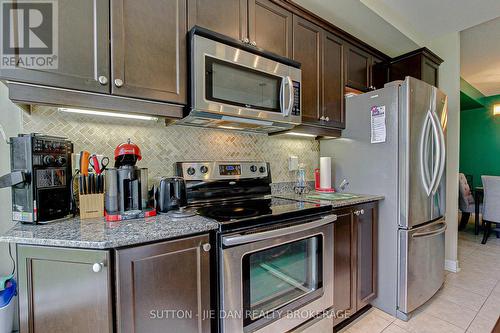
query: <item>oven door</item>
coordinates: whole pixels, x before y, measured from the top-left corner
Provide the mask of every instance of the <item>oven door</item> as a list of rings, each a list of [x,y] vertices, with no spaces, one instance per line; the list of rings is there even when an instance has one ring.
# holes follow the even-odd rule
[[[256,54],[203,37],[195,35],[194,39],[192,59],[192,68],[193,101],[195,110],[209,112],[230,117],[239,117],[289,123],[300,124],[301,120],[300,111],[300,86],[301,70]]]
[[[336,215],[329,215],[301,224],[282,228],[244,234],[232,234],[222,237],[221,260],[221,324],[222,332],[274,332],[288,331],[333,306],[333,223],[336,219]]]

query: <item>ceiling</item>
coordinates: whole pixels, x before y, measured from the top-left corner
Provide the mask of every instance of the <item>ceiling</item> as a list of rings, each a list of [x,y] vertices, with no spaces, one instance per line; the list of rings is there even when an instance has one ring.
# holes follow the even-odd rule
[[[465,30],[461,32],[461,75],[466,81],[477,89],[486,96],[490,96],[500,94],[500,17]]]
[[[399,0],[359,0],[390,22],[395,22],[403,24],[411,31],[422,39],[427,41],[448,33],[458,32],[500,16],[500,0],[494,0]]]
[[[389,23],[366,6],[360,0],[292,0],[296,3],[328,21],[352,35],[392,57],[397,56],[416,49],[419,47],[416,43],[406,36],[395,27]]]

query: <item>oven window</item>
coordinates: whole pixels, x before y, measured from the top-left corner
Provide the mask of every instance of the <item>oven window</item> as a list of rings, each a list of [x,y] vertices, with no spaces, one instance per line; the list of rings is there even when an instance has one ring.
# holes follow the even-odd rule
[[[282,78],[259,71],[210,57],[205,57],[206,73],[206,99],[212,101],[220,102],[243,107],[276,112],[281,112],[279,97]]]
[[[295,301],[299,300],[322,287],[322,236],[313,237],[285,244],[257,252],[246,254],[243,258],[243,286],[244,326],[248,325],[262,317],[269,317],[269,313]]]

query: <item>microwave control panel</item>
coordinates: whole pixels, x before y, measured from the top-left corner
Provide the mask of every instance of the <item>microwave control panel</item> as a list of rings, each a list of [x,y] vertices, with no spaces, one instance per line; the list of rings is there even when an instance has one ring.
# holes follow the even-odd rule
[[[295,81],[293,81],[294,100],[294,104],[291,113],[294,116],[300,116],[301,114],[300,105],[301,107],[301,102],[300,97],[301,99],[300,87],[300,83]]]

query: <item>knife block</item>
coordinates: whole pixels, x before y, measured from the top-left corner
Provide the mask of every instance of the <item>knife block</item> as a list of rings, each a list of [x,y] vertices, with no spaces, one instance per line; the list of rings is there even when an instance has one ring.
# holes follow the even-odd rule
[[[79,194],[80,213],[80,219],[100,218],[104,216],[104,193],[99,194],[89,194],[85,195]]]

